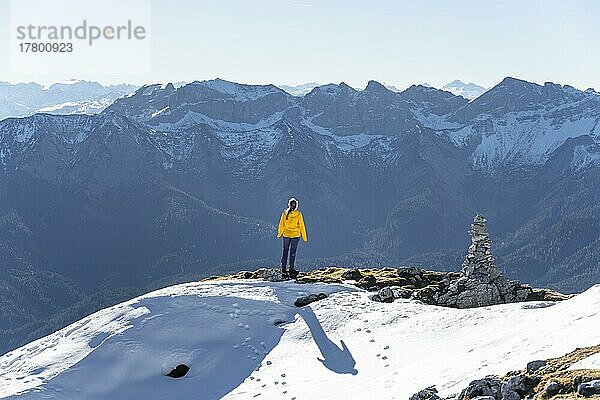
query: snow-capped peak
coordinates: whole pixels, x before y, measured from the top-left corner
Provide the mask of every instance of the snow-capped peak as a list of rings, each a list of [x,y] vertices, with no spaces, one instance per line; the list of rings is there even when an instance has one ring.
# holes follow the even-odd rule
[[[278,87],[290,94],[294,96],[301,97],[309,93],[316,87],[321,85],[315,82],[310,83],[302,84],[294,86],[288,85],[279,85]]]
[[[472,100],[478,97],[486,91],[485,87],[472,83],[464,83],[458,79],[443,86],[441,89],[448,91],[454,94],[454,95],[461,96],[469,100]]]

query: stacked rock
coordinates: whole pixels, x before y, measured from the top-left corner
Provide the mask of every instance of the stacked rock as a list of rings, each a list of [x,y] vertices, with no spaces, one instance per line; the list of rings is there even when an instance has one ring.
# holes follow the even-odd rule
[[[532,288],[528,285],[524,285],[518,282],[508,280],[497,267],[491,251],[491,241],[484,217],[478,213],[475,217],[470,230],[471,238],[471,244],[466,255],[459,278],[450,284],[446,291],[439,295],[437,304],[442,305],[461,308],[467,308],[522,301],[526,300],[532,292]]]
[[[502,274],[497,267],[493,256],[491,252],[491,241],[486,224],[486,220],[479,212],[475,217],[470,229],[471,239],[471,244],[468,250],[465,260],[462,265],[461,275],[471,279],[476,279],[482,282],[488,283],[498,278]]]

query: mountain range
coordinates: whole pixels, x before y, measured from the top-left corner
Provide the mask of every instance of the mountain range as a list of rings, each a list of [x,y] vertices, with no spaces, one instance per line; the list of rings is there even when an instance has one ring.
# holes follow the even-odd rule
[[[298,250],[301,269],[330,264],[370,266],[413,264],[441,270],[458,270],[470,238],[465,230],[476,211],[486,215],[498,264],[509,278],[566,291],[582,291],[600,280],[600,93],[548,82],[544,86],[509,77],[471,101],[443,90],[416,85],[398,93],[373,80],[361,91],[342,83],[317,86],[304,96],[294,96],[273,85],[246,85],[222,80],[198,81],[177,87],[171,84],[147,85],[117,100],[97,114],[55,115],[40,113],[24,118],[10,118],[0,121],[0,298],[0,335],[6,351],[100,308],[163,284],[235,269],[277,264],[279,253],[275,224],[289,197],[298,197],[307,224],[309,243]]]
[[[462,96],[468,100],[472,100],[478,97],[488,89],[473,83],[466,84],[459,80],[455,80],[441,87],[441,90],[447,91],[457,96]],[[301,97],[311,92],[315,88],[322,85],[315,82],[292,86],[288,85],[279,85],[278,87],[283,90],[292,95]],[[400,92],[403,91],[390,84],[382,83],[386,88],[394,92]],[[432,86],[425,83],[418,85],[424,87],[431,88]]]
[[[66,81],[44,86],[36,83],[23,83],[13,84],[6,82],[0,82],[0,120],[9,117],[23,117],[38,113],[66,114],[83,113],[95,113],[102,110],[113,102],[117,98],[135,91],[138,87],[126,84],[105,86],[95,82],[71,79]]]

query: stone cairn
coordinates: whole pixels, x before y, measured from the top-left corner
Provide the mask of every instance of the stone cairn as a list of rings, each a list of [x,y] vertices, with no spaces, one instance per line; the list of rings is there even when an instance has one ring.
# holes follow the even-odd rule
[[[479,212],[475,217],[470,230],[471,238],[471,244],[462,266],[462,275],[469,279],[476,279],[482,282],[490,282],[498,278],[501,274],[496,266],[494,258],[491,252],[491,242],[486,224],[486,220]]]
[[[475,217],[470,230],[471,243],[460,272],[447,272],[443,278],[428,282],[423,282],[417,287],[392,288],[388,287],[381,289],[372,299],[378,301],[389,302],[397,298],[409,298],[419,300],[425,303],[458,308],[468,308],[524,301],[531,297],[533,290],[531,286],[508,280],[497,267],[491,251],[491,241],[484,217],[478,213]],[[405,268],[402,273],[410,270]],[[422,270],[415,269],[416,273]]]
[[[513,281],[509,281],[496,266],[495,260],[491,252],[491,241],[484,217],[478,213],[475,217],[470,230],[471,244],[463,263],[459,279],[451,283],[446,292],[439,297],[440,303],[461,308],[467,308],[514,302],[525,301],[532,292],[532,287]]]

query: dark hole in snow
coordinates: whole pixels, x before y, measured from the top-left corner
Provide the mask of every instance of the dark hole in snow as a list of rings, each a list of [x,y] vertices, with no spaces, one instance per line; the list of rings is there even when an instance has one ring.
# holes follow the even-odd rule
[[[166,375],[172,378],[179,378],[183,377],[187,374],[190,369],[190,367],[184,364],[180,364]]]

